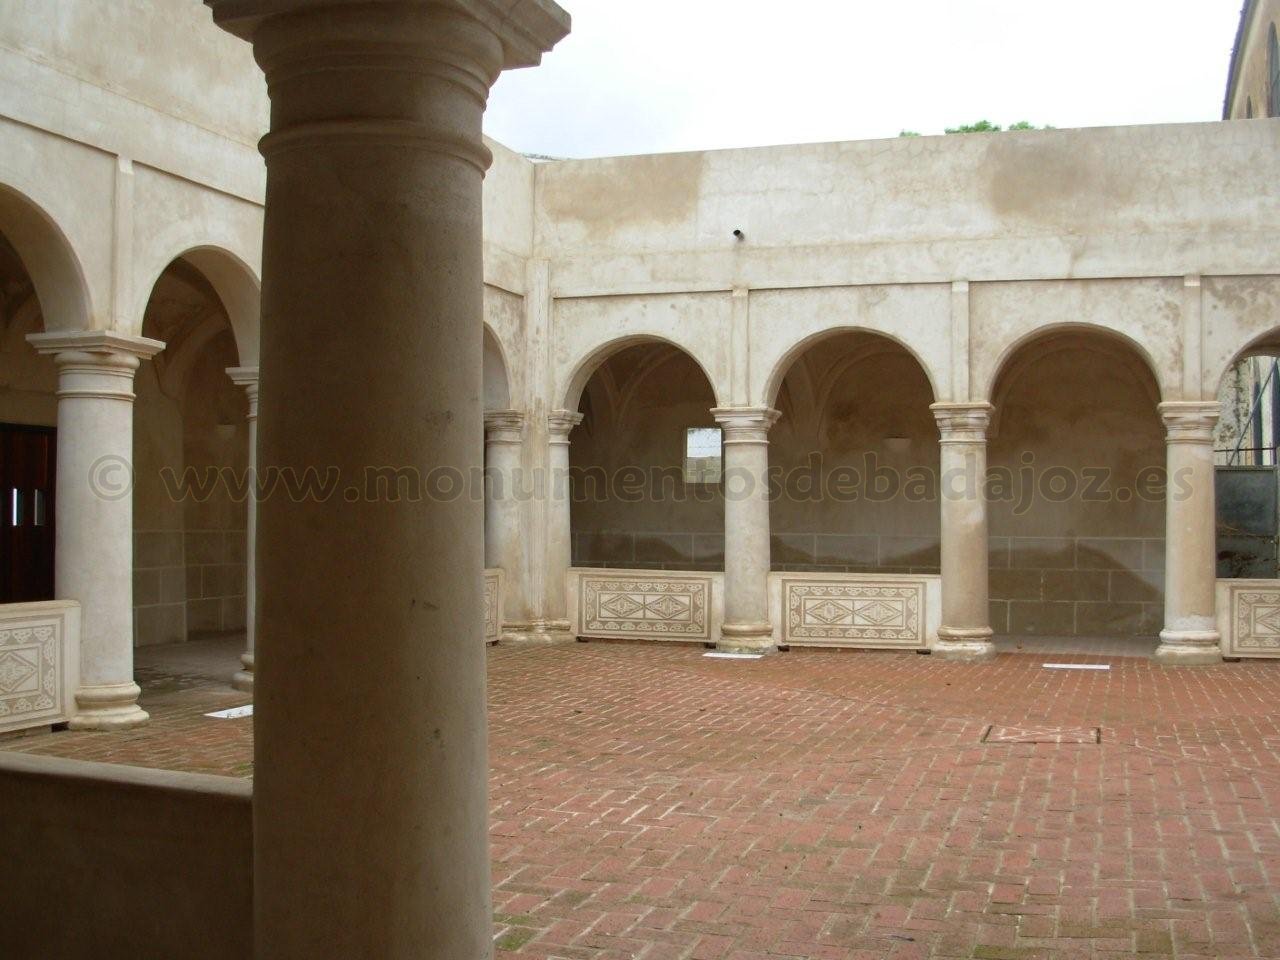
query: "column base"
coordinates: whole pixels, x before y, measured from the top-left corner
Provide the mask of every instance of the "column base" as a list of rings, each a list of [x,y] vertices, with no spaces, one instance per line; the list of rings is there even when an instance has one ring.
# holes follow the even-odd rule
[[[246,653],[240,657],[244,669],[234,675],[232,682],[234,688],[243,692],[254,693],[254,654]]]
[[[967,630],[939,628],[937,641],[931,650],[933,656],[948,662],[983,662],[996,658],[996,649],[992,639],[994,632],[989,628],[982,628]]]
[[[538,621],[531,624],[519,623],[504,623],[500,640],[501,644],[522,645],[540,645],[544,646],[574,642],[576,638],[571,630],[569,621],[553,620],[551,621]]]
[[[736,624],[724,623],[721,628],[721,636],[716,645],[717,651],[728,653],[744,653],[768,655],[778,652],[774,638],[773,627],[771,623]]]
[[[1216,632],[1197,632],[1163,631],[1160,636],[1161,643],[1152,657],[1156,663],[1166,666],[1207,666],[1220,664],[1224,662],[1221,650],[1221,636]]]
[[[68,721],[68,729],[79,731],[101,731],[129,729],[145,723],[150,719],[149,714],[138,706],[137,701],[141,691],[136,682],[108,686],[84,687],[77,691],[76,699],[79,712]]]

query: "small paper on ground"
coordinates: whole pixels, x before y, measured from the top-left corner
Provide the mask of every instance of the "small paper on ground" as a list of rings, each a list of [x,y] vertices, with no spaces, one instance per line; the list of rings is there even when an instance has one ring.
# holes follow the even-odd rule
[[[703,657],[717,659],[748,660],[756,660],[763,659],[763,654],[738,653],[724,652],[708,652]]]
[[[1110,671],[1112,666],[1104,664],[1059,664],[1047,663],[1042,665],[1045,669],[1066,670]]]
[[[205,717],[219,719],[238,719],[252,716],[254,711],[253,704],[216,712],[205,714]]]

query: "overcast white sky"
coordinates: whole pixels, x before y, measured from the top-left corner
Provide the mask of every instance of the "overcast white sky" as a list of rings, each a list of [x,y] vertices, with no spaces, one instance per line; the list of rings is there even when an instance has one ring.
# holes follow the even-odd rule
[[[896,136],[903,128],[927,134],[983,118],[1003,124],[1024,120],[1061,127],[1219,120],[1241,0],[778,0],[560,0],[574,17],[574,31],[536,70],[507,72],[493,91],[485,132],[512,149],[570,158]]]

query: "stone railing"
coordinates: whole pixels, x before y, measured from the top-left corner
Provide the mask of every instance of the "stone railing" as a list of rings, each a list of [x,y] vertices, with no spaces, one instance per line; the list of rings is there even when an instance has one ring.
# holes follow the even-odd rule
[[[770,575],[770,608],[778,644],[783,647],[807,647],[926,650],[931,648],[941,622],[941,578],[936,575],[887,575],[844,573],[774,573]]]
[[[1223,656],[1230,659],[1247,658],[1280,658],[1280,580],[1242,580],[1222,579],[1217,582],[1217,617]]]
[[[502,633],[504,602],[503,592],[504,588],[504,575],[502,569],[486,569],[484,576],[484,641],[486,645],[498,644]]]
[[[0,793],[5,807],[0,822],[0,863],[13,880],[6,883],[0,937],[0,957],[96,960],[107,957],[158,957],[188,960],[249,960],[252,956],[252,788],[251,781],[0,752]],[[56,903],[75,905],[74,909],[50,909]]]
[[[34,603],[0,605],[0,733],[43,727],[69,720],[76,710],[75,693],[79,683],[81,606],[72,600]]]
[[[571,630],[578,637],[592,639],[618,639],[713,643],[718,639],[723,618],[723,574],[718,572],[688,572],[661,570],[629,570],[574,568],[568,574],[568,593]]]

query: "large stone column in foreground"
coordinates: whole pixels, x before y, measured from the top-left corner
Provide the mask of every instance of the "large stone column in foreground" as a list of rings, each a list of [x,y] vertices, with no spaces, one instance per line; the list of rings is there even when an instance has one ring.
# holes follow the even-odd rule
[[[257,517],[257,433],[259,370],[255,367],[228,368],[227,374],[235,384],[245,389],[248,401],[248,448],[247,469],[249,494],[246,505],[246,647],[241,659],[243,669],[234,675],[233,684],[237,689],[252,693],[254,686],[256,595],[256,539]]]
[[[725,541],[725,611],[718,648],[726,652],[769,653],[776,649],[768,602],[768,579],[771,563],[770,506],[768,496],[768,432],[780,415],[778,411],[761,407],[716,408],[711,412],[724,431]]]
[[[940,433],[940,464],[942,623],[932,654],[948,660],[977,661],[994,658],[993,630],[990,625],[988,520],[986,494],[987,434],[992,408],[990,404],[939,403],[932,406]]]
[[[28,338],[38,352],[53,355],[59,373],[56,502],[55,589],[58,598],[79,601],[82,607],[80,685],[76,695],[78,713],[69,724],[74,729],[110,730],[133,727],[150,719],[137,703],[140,692],[133,675],[133,453],[134,377],[141,361],[163,350],[163,342],[108,332],[40,333]]]
[[[567,32],[568,17],[548,0],[355,1],[351,0],[208,0],[220,24],[252,41],[271,94],[271,131],[261,145],[267,164],[261,351],[260,470],[316,471],[322,489],[308,494],[280,489],[259,504],[254,823],[256,960],[354,956],[394,960],[482,960],[493,950],[487,827],[485,653],[482,643],[483,504],[465,489],[482,464],[482,298],[481,189],[489,159],[480,126],[489,89],[503,67],[532,64]],[[392,494],[415,469],[423,480],[422,496]]]
[[[1223,662],[1216,618],[1216,528],[1214,430],[1221,413],[1221,405],[1216,402],[1172,402],[1159,405],[1167,429],[1166,560],[1165,624],[1155,659],[1167,665],[1208,665]]]

